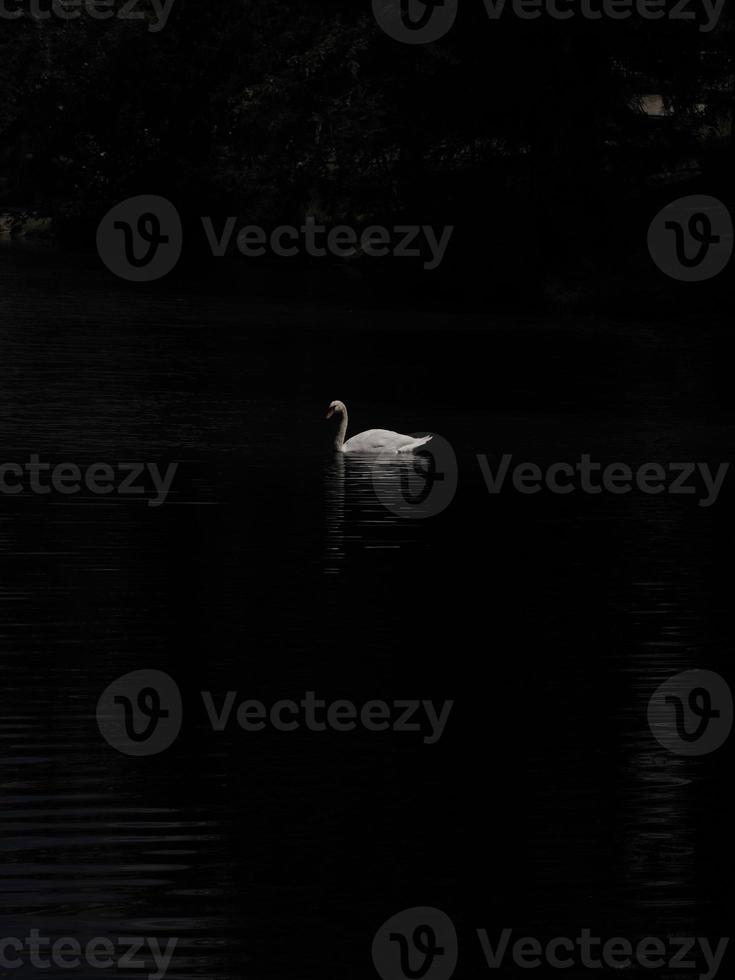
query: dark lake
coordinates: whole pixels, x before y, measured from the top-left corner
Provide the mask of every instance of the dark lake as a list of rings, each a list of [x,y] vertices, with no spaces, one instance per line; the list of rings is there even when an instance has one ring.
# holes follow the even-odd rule
[[[177,939],[166,977],[372,978],[371,942],[381,923],[403,909],[427,905],[447,912],[460,934],[459,978],[486,975],[475,929],[551,938],[590,929],[601,936],[728,936],[724,898],[732,889],[731,747],[693,758],[677,755],[654,740],[645,717],[649,697],[670,675],[703,667],[728,676],[732,654],[732,473],[712,506],[699,507],[702,494],[618,494],[488,492],[476,455],[547,465],[588,455],[603,463],[706,461],[713,469],[733,456],[728,327],[713,324],[367,311],[340,306],[270,305],[191,285],[127,287],[84,260],[0,249],[0,463],[125,464],[178,465],[166,500],[153,508],[150,477],[141,494],[7,492],[0,494],[2,681],[0,688],[0,910],[4,937],[152,937],[163,946]],[[220,707],[229,691],[240,701],[321,700],[454,702],[441,737],[430,745],[418,731],[242,730],[233,717],[221,732],[209,723],[202,691]],[[456,455],[456,494],[438,514],[428,502],[400,505],[414,462],[386,464],[334,456],[326,407],[335,398],[348,403],[352,433],[375,426],[441,435]],[[184,705],[181,732],[165,752],[133,757],[108,744],[96,723],[97,700],[117,677],[138,670],[165,671],[176,683]],[[51,968],[43,976],[100,976],[105,970]],[[2,975],[37,976],[27,961]]]

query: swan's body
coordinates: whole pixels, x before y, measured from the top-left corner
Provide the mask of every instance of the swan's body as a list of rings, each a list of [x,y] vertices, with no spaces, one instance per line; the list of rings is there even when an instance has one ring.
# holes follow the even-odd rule
[[[340,426],[335,441],[335,448],[341,453],[405,453],[410,452],[430,441],[432,436],[417,437],[398,433],[394,431],[382,429],[370,429],[356,435],[345,441],[345,436],[348,423],[348,416],[346,407],[342,401],[333,401],[328,408],[327,419],[336,413],[341,416]]]
[[[409,452],[428,442],[433,437],[429,436],[418,438],[383,429],[370,429],[355,435],[341,445],[341,451],[345,453],[356,452]]]

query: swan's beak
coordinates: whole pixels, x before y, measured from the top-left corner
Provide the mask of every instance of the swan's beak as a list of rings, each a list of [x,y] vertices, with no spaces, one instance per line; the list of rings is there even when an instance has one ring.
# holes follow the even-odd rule
[[[332,417],[335,411],[334,409],[330,407],[325,417],[326,418],[328,419]]]

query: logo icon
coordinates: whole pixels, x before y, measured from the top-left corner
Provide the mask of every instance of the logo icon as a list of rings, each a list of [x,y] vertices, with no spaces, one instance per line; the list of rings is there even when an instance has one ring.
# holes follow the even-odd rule
[[[452,27],[456,17],[458,0],[373,0],[373,13],[380,27],[393,39],[408,44],[424,44],[436,41],[445,35]]]
[[[178,735],[182,721],[182,704],[180,692],[174,680],[166,673],[156,670],[138,670],[125,675],[112,682],[105,690],[97,703],[97,721],[100,732],[110,745],[123,754],[133,756],[146,756],[160,753],[170,746]]]
[[[147,282],[161,278],[173,269],[180,257],[183,238],[180,216],[172,204],[164,198],[151,195],[142,195],[125,200],[110,210],[101,221],[97,231],[97,248],[102,261],[117,277],[136,282]]]
[[[687,282],[698,282],[712,278],[724,269],[731,257],[733,245],[733,228],[731,216],[724,204],[715,198],[703,195],[694,195],[677,200],[663,208],[651,223],[648,233],[648,247],[654,262],[668,277]]]
[[[447,508],[455,495],[458,481],[457,460],[451,444],[441,436],[433,435],[432,440],[415,453],[377,459],[371,469],[372,482],[377,498],[386,509],[397,516],[419,519],[434,516]]]
[[[723,744],[729,735],[732,726],[733,714],[732,694],[726,682],[719,674],[706,670],[689,670],[671,677],[655,691],[648,704],[648,722],[654,737],[666,748],[676,754],[690,756],[704,755],[713,752]]]
[[[436,908],[417,907],[402,911],[386,921],[376,933],[372,946],[372,956],[375,967],[382,980],[448,980],[453,974],[457,964],[458,948],[456,931],[452,922],[446,914]]]

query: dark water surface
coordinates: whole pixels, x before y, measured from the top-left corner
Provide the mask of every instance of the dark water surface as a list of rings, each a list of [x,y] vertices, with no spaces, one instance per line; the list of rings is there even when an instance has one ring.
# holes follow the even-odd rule
[[[732,888],[731,750],[691,759],[671,754],[652,738],[645,721],[648,698],[666,677],[693,666],[730,673],[732,578],[732,473],[715,505],[702,509],[696,496],[487,493],[475,454],[546,464],[590,455],[603,462],[728,461],[733,455],[726,332],[711,325],[525,320],[251,306],[237,298],[172,288],[127,288],[92,269],[0,251],[0,462],[24,464],[33,452],[49,463],[179,463],[169,498],[156,508],[143,496],[0,494],[2,681],[0,688],[0,908],[3,936],[143,937],[178,941],[167,977],[371,977],[371,938],[384,920],[405,907],[435,906],[450,914],[460,933],[459,977],[485,975],[473,929],[550,938],[592,929],[605,936],[728,935],[729,921],[722,903]],[[413,732],[243,732],[233,722],[221,733],[208,726],[201,691],[272,703],[313,692],[324,700],[454,699],[447,730],[435,745]],[[333,457],[326,405],[337,397],[351,408],[351,432],[374,426],[441,433],[457,455],[458,487],[450,507],[424,519],[393,514],[375,496],[375,479],[398,496],[400,471]],[[102,738],[95,719],[96,702],[111,680],[139,668],[166,671],[182,690],[182,733],[165,753],[138,758],[119,753]],[[41,971],[45,977],[102,974],[83,968]],[[38,975],[27,963],[2,975]]]

